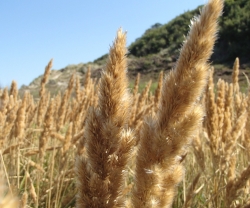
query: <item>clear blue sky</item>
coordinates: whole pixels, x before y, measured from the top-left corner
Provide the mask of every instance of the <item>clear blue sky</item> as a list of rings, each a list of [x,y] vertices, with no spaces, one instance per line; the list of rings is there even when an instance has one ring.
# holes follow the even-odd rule
[[[204,0],[176,0],[172,1],[168,0],[127,0],[125,1],[119,0],[45,0],[1,0],[0,5],[0,84],[2,87],[9,86],[12,80],[16,80],[19,87],[23,84],[27,85],[35,78],[43,73],[46,65],[52,57],[54,60],[53,69],[60,69],[70,64],[86,63],[92,61],[108,52],[110,47],[115,37],[117,29],[120,27],[127,31],[127,45],[129,45],[144,33],[144,31],[156,23],[160,23],[164,24],[185,11],[194,9],[198,6],[208,2]]]

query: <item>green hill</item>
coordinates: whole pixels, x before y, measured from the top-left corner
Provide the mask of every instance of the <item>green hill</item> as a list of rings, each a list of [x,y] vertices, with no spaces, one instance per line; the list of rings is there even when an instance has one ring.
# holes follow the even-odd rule
[[[133,43],[129,46],[129,50],[130,54],[136,57],[147,56],[147,55],[159,53],[162,49],[168,49],[169,53],[173,54],[177,54],[180,47],[184,39],[184,34],[186,34],[189,30],[190,21],[193,17],[199,13],[199,8],[195,9],[196,10],[186,12],[178,16],[168,23],[163,25],[157,23],[150,28],[146,30],[144,34]]]
[[[236,56],[240,58],[241,62],[250,62],[249,56],[250,52],[250,0],[227,0],[225,3],[223,15],[220,20],[220,25],[219,38],[217,43],[215,47],[215,52],[213,57],[216,61],[221,62],[230,60],[235,58]]]
[[[219,63],[232,62],[238,56],[242,62],[249,62],[250,44],[250,0],[226,0],[225,3],[223,15],[220,19],[220,27],[217,44],[215,46],[214,53],[212,57],[212,61]],[[198,9],[186,12],[178,16],[168,23],[163,25],[159,24],[160,23],[154,25],[149,29],[139,38],[129,46],[130,55],[137,57],[144,57],[149,55],[156,54],[163,50],[167,49],[169,56],[176,56],[181,45],[184,39],[184,35],[186,35],[189,29],[190,21],[195,15],[198,16],[200,7],[196,8]]]

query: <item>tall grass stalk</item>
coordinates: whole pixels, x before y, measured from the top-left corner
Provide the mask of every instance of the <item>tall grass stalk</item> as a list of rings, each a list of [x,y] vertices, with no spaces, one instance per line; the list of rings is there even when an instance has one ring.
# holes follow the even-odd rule
[[[102,75],[99,88],[99,98],[98,105],[96,109],[91,108],[88,114],[84,138],[85,148],[85,152],[78,156],[76,167],[78,192],[77,201],[77,207],[119,207],[124,206],[124,199],[121,192],[124,184],[125,169],[133,143],[133,133],[125,128],[128,122],[128,111],[130,107],[130,97],[127,89],[128,85],[126,74],[126,42],[125,33],[119,30],[113,46],[111,48],[108,62],[105,70]]]
[[[138,152],[137,152],[135,176],[135,186],[132,195],[132,203],[133,207],[170,207],[176,192],[176,185],[182,180],[183,174],[183,169],[180,161],[185,152],[186,146],[190,144],[192,139],[197,133],[198,127],[201,123],[203,115],[202,108],[197,102],[206,85],[209,66],[207,61],[211,54],[216,37],[217,29],[217,20],[221,13],[223,4],[223,1],[209,1],[207,5],[203,8],[199,18],[194,19],[189,33],[180,52],[180,56],[174,70],[170,72],[164,81],[160,101],[159,109],[156,113],[156,117],[149,117],[144,123],[140,134]]]

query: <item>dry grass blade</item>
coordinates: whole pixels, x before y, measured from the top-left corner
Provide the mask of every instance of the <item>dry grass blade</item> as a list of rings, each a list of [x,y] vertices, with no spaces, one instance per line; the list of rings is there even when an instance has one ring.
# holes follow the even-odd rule
[[[0,177],[1,175],[0,180],[0,207],[3,208],[17,208],[19,205],[19,200],[9,192],[8,191],[5,186],[3,178],[5,177],[3,177],[4,173],[3,175],[1,168],[0,170]]]
[[[186,208],[191,206],[193,197],[195,194],[195,188],[201,175],[199,172],[194,179],[188,190],[187,198],[183,206],[183,208]]]

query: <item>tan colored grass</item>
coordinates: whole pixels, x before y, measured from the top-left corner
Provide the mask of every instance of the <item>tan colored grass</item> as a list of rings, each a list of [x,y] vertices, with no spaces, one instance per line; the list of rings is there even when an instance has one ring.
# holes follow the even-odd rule
[[[58,117],[59,117],[57,121],[57,130],[60,130],[61,128],[65,123],[65,121],[67,113],[68,104],[71,93],[73,89],[74,83],[74,74],[73,74],[70,79],[68,86],[64,94],[63,98],[61,102],[60,107],[58,111]]]
[[[234,93],[237,93],[239,90],[239,84],[238,80],[239,72],[239,58],[236,58],[234,63],[232,77],[232,81],[234,88]]]
[[[132,92],[133,96],[136,96],[138,92],[139,85],[140,79],[140,73],[138,73],[136,79],[135,78],[135,83],[133,89],[133,94]]]
[[[45,69],[44,74],[41,81],[41,88],[39,92],[40,97],[44,97],[43,96],[45,92],[45,87],[46,83],[47,83],[51,68],[52,68],[53,60],[52,58],[48,64]]]
[[[19,202],[18,198],[11,193],[10,190],[7,189],[5,184],[4,183],[4,175],[1,169],[0,171],[0,177],[1,175],[0,180],[0,207],[3,208],[17,208],[19,206]]]
[[[14,195],[18,195],[21,207],[84,207],[170,207],[222,207],[248,207],[250,202],[249,159],[249,92],[245,94],[235,88],[239,83],[238,75],[240,68],[235,62],[231,84],[221,79],[215,84],[212,75],[207,79],[209,65],[205,62],[211,51],[215,28],[204,23],[215,21],[213,11],[218,14],[221,1],[213,0],[204,9],[200,19],[195,19],[190,33],[185,42],[176,66],[170,73],[166,72],[166,77],[161,85],[161,74],[159,74],[158,88],[154,94],[146,90],[138,93],[139,77],[135,84],[134,92],[129,93],[126,75],[126,59],[125,34],[120,30],[110,52],[110,57],[102,77],[99,81],[91,77],[91,69],[86,72],[84,86],[80,87],[79,79],[75,77],[69,81],[68,90],[52,98],[45,88],[46,80],[41,83],[42,98],[35,100],[28,92],[21,98],[13,83],[10,92],[7,88],[0,91],[0,169],[3,169],[8,188]],[[13,200],[5,191],[3,196],[8,199],[6,205]],[[75,159],[77,155],[77,177],[75,173]],[[156,100],[160,107],[155,107]],[[189,149],[191,141],[193,148]],[[77,80],[74,88],[74,80]]]
[[[26,208],[27,206],[28,197],[28,193],[26,192],[24,192],[20,201],[20,208]]]
[[[182,180],[183,174],[183,169],[180,160],[181,156],[185,154],[184,148],[190,144],[191,140],[200,124],[203,115],[201,107],[196,103],[205,87],[208,73],[208,69],[207,60],[211,54],[217,30],[217,18],[220,16],[222,8],[222,1],[210,1],[203,9],[200,17],[193,22],[190,32],[181,50],[175,69],[169,73],[164,82],[160,101],[160,105],[155,117],[147,119],[142,128],[140,136],[139,147],[137,154],[135,177],[135,187],[132,193],[132,203],[134,207],[171,207],[176,192],[176,185]]]
[[[54,100],[51,100],[51,101],[47,110],[44,121],[44,126],[43,131],[40,138],[39,139],[39,152],[40,160],[43,161],[48,140],[51,132],[54,126],[54,120],[53,116],[54,110]]]
[[[125,129],[128,119],[128,111],[130,107],[130,99],[127,88],[128,84],[126,76],[126,58],[125,60],[126,50],[125,45],[126,43],[125,34],[119,29],[115,42],[112,48],[111,46],[109,58],[106,69],[101,78],[99,89],[99,99],[97,109],[90,109],[87,119],[87,124],[84,136],[86,140],[85,142],[86,154],[80,155],[77,159],[76,169],[78,185],[77,207],[119,207],[124,205],[124,199],[121,195],[121,191],[123,187],[125,166],[127,163],[133,142],[133,136],[132,132]],[[112,182],[116,180],[116,184]]]
[[[156,87],[154,98],[154,100],[156,108],[158,107],[159,102],[162,91],[163,79],[164,77],[163,76],[164,74],[162,70],[159,75],[157,89]]]
[[[17,100],[18,92],[17,83],[14,81],[12,81],[10,91],[10,95],[12,95],[15,103]]]

